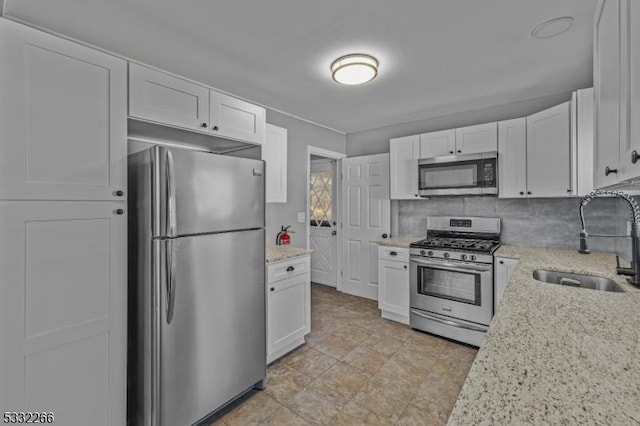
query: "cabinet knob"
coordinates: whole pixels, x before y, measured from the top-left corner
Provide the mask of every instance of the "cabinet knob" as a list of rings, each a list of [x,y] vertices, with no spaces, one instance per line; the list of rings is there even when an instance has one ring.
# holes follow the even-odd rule
[[[295,270],[296,269],[292,266],[288,266],[290,267],[287,267],[286,271],[289,272],[291,272]]]
[[[124,210],[122,209],[116,209],[115,212],[116,215],[122,215],[124,214]]]
[[[457,153],[461,153],[462,151],[461,150],[457,150]]]
[[[519,193],[520,195],[524,195],[524,191],[520,191]]]
[[[527,191],[527,194],[530,195],[533,193],[531,191]]]
[[[604,171],[605,176],[609,176],[608,175],[613,173],[616,174],[618,173],[618,171],[617,169],[613,169],[607,166]]]
[[[395,251],[391,251],[389,254],[392,256],[396,256],[399,254]]]
[[[405,268],[403,269],[407,269],[407,265],[402,266]]]
[[[640,160],[640,154],[635,150],[631,152],[631,162],[635,165],[639,158]]]
[[[270,289],[271,292],[275,291],[275,289],[276,288],[272,287]]]
[[[453,154],[455,152],[453,151],[449,151],[450,154]]]
[[[213,125],[212,130],[217,131],[219,130],[218,126],[214,126]]]
[[[116,190],[114,193],[114,195],[118,197],[122,197],[124,194],[125,193],[121,190]]]
[[[415,197],[418,197],[418,194],[414,194]]]
[[[567,193],[571,193],[572,191],[572,189],[567,189]]]
[[[500,260],[502,261],[499,261],[499,264],[504,264],[504,261]]]
[[[207,128],[208,126],[209,125],[205,122],[204,121],[201,125],[202,128]]]
[[[388,237],[388,234],[386,233],[384,233],[380,236],[384,239]]]

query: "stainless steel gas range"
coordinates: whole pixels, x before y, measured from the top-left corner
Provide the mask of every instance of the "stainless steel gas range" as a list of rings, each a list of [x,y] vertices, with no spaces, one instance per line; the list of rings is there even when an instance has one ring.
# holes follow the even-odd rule
[[[492,317],[493,309],[493,252],[500,246],[500,219],[481,217],[427,217],[427,239],[410,244],[410,323],[411,327],[477,346],[481,346]]]

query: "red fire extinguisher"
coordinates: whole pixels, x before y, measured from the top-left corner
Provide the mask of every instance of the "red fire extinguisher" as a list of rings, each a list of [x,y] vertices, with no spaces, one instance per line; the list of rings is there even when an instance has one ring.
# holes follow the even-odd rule
[[[291,236],[290,238],[289,232],[292,233],[294,232],[292,231],[287,232],[291,225],[285,227],[283,226],[285,225],[281,226],[281,231],[277,234],[276,239],[276,245],[289,245],[291,241]]]

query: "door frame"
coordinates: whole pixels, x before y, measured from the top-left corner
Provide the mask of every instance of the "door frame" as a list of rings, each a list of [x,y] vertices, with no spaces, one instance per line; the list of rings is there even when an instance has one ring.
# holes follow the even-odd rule
[[[338,237],[336,240],[336,245],[337,261],[335,266],[337,275],[336,288],[338,291],[342,291],[342,263],[341,259],[342,251],[342,221],[341,202],[340,198],[342,182],[341,175],[341,160],[347,157],[347,154],[309,145],[307,147],[307,157],[306,188],[305,192],[306,196],[305,224],[306,234],[306,248],[310,250],[310,219],[309,215],[310,209],[310,184],[311,162],[311,156],[315,155],[331,159],[336,161],[336,173],[335,177],[336,187],[333,191],[339,191],[336,200],[336,206],[332,206],[335,213],[334,218],[338,225]]]

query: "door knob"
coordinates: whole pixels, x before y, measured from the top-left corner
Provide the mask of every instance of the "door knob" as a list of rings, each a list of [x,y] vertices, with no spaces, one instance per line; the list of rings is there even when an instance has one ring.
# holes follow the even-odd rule
[[[388,234],[387,233],[383,233],[382,236],[382,238],[387,238],[388,236]]]
[[[337,231],[333,230],[331,233],[331,235],[335,236],[336,234],[337,236]]]

